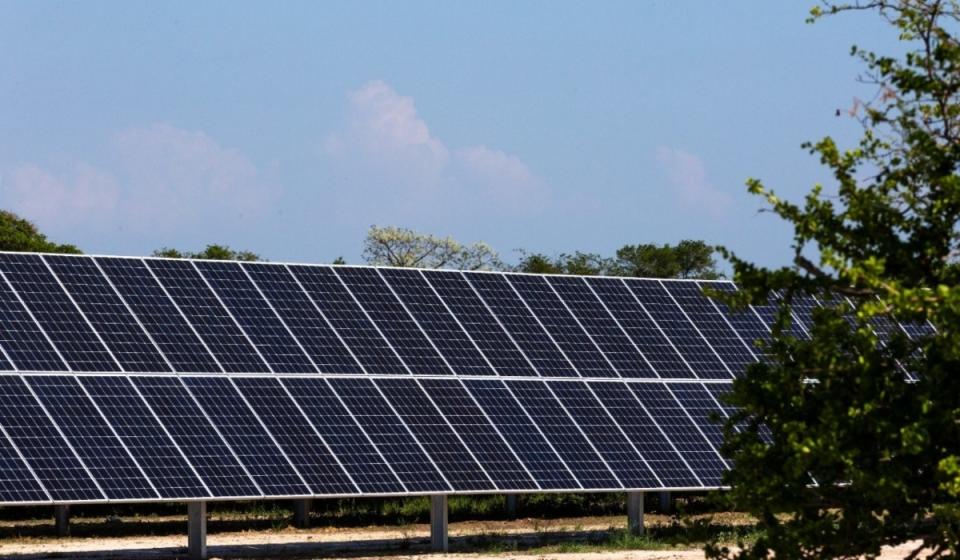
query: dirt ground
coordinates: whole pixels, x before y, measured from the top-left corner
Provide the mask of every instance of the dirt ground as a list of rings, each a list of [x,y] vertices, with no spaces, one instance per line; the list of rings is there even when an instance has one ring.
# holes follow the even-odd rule
[[[574,542],[590,535],[625,525],[623,517],[588,517],[547,520],[527,519],[504,521],[475,521],[450,523],[450,548],[456,552],[435,555],[429,552],[429,527],[423,524],[393,527],[328,528],[294,529],[290,527],[216,531],[217,521],[212,519],[208,542],[210,558],[325,558],[348,557],[357,560],[389,557],[394,560],[489,560],[493,559],[544,560],[702,560],[703,553],[696,549],[643,550],[557,553],[546,551],[537,545],[546,542],[553,543]],[[173,517],[113,521],[125,525],[124,536],[103,536],[103,519],[74,520],[73,529],[78,536],[59,538],[47,536],[41,520],[32,524],[0,522],[0,557],[24,559],[79,558],[90,560],[126,558],[133,560],[165,560],[186,557],[185,519]],[[908,545],[885,551],[883,560],[903,559],[913,549]],[[182,525],[185,532],[149,535],[150,528],[165,525]],[[653,526],[669,523],[669,517],[647,514],[646,525]],[[742,519],[733,516],[719,521],[732,525],[744,523]],[[496,543],[505,543],[519,550],[499,551]],[[136,534],[141,526],[144,534]]]

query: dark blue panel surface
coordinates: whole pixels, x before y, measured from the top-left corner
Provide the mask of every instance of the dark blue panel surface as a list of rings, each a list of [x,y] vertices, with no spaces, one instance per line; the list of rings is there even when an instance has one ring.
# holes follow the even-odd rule
[[[684,378],[695,377],[691,370],[665,335],[620,279],[606,278],[590,278],[586,280],[605,304],[660,377],[677,377]]]
[[[27,306],[73,370],[110,372],[120,370],[116,364],[55,278],[49,271],[39,256],[28,254],[0,254],[0,268]]]
[[[757,361],[747,344],[739,338],[737,334],[717,309],[703,293],[699,285],[693,282],[663,282],[664,285],[702,335],[734,376],[741,376],[748,365]]]
[[[690,383],[673,383],[667,385],[680,403],[694,420],[700,429],[718,451],[723,443],[723,424],[725,420],[725,415],[717,403],[702,385]]]
[[[381,269],[382,274],[394,291],[403,302],[455,372],[462,375],[490,375],[494,372],[472,341],[428,283],[419,270],[401,269]]]
[[[372,380],[360,378],[329,379],[331,385],[366,432],[410,492],[447,491],[452,490],[404,426],[403,422],[391,409],[374,385]]]
[[[406,364],[412,373],[429,375],[454,373],[445,365],[443,360],[424,335],[408,312],[393,294],[375,268],[359,268],[341,267],[334,270],[367,312]]]
[[[0,502],[33,502],[46,501],[50,499],[7,438],[0,436]]]
[[[312,300],[321,310],[368,373],[393,374],[408,373],[404,366],[371,321],[356,302],[330,267],[291,266],[290,269],[302,284]]]
[[[307,352],[322,373],[363,373],[362,369],[332,328],[320,313],[296,279],[284,265],[278,265],[258,263],[242,265]]]
[[[653,417],[701,480],[707,486],[717,486],[721,484],[722,474],[726,467],[720,457],[686,414],[665,386],[656,384],[641,383],[628,385],[639,398]]]
[[[79,379],[95,403],[163,498],[200,498],[210,496],[203,485],[172,440],[165,432],[128,379],[114,376],[104,377],[85,376]]]
[[[37,324],[29,315],[26,309],[17,298],[14,292],[7,283],[0,277],[0,322],[3,326],[0,330],[0,345],[22,371],[67,371],[68,367],[60,358]],[[2,368],[7,371],[13,368],[5,359]]]
[[[261,496],[259,491],[231,451],[184,387],[180,379],[169,377],[135,377],[133,381],[147,402],[214,495],[220,497]]]
[[[457,436],[414,379],[385,378],[375,381],[394,408],[407,425],[451,485],[455,491],[495,490],[493,484],[457,437]]]
[[[536,373],[507,334],[469,284],[459,272],[443,271],[423,271],[424,275],[492,365],[500,376],[536,376]]]
[[[546,439],[506,387],[501,380],[464,380],[464,384],[480,404],[482,409],[515,451],[542,489],[578,489],[580,485],[574,478]]]
[[[513,381],[506,384],[540,429],[549,439],[554,447],[586,490],[614,489],[622,487],[605,464],[602,458],[595,453],[590,444],[554,397],[544,382],[534,381]]]
[[[322,436],[332,451],[363,492],[368,493],[400,493],[406,491],[379,453],[324,379],[290,378],[280,380],[289,390],[309,420]]]
[[[436,379],[422,379],[420,383],[446,419],[457,432],[478,461],[500,489],[511,490],[537,489],[536,484],[504,440],[458,380]]]
[[[507,280],[502,275],[479,273],[464,273],[464,277],[470,282],[507,330],[542,377],[577,377],[577,373],[531,312],[526,307]]]
[[[28,382],[109,499],[145,499],[158,497],[121,442],[112,432],[89,398],[85,394],[75,378],[64,376],[39,376],[28,378]]]
[[[270,437],[229,379],[212,377],[188,377],[183,380],[231,448],[264,493],[269,496],[284,496],[307,495],[311,493],[288,460]]]
[[[510,275],[505,276],[524,300],[581,376],[588,377],[618,377],[616,373],[600,351],[543,277],[530,275]]]
[[[130,307],[177,372],[221,372],[220,368],[181,314],[143,262],[136,259],[96,257],[96,261]]]
[[[115,358],[127,372],[169,372],[171,369],[105,277],[90,258],[46,255],[45,259],[85,316],[97,331]]]
[[[770,306],[753,306],[743,309],[734,309],[718,299],[715,303],[740,336],[752,349],[759,359],[763,360],[766,352],[765,347],[771,340],[771,330],[777,309]],[[701,289],[712,290],[723,293],[733,293],[737,291],[732,282],[700,282]],[[759,313],[759,308],[765,308],[766,317],[761,320]]]
[[[557,276],[545,277],[549,283],[554,287],[568,307],[614,367],[619,375],[625,378],[653,378],[658,377],[655,372],[591,289],[584,278]]]
[[[0,376],[0,423],[50,494],[56,501],[101,500],[105,498],[44,411],[21,378],[16,376]]]
[[[152,259],[147,261],[148,265],[165,287],[178,306],[225,370],[230,373],[259,372],[268,372],[269,369],[226,310],[206,284],[191,262],[184,260],[164,260]]]
[[[668,293],[657,280],[635,280],[631,279],[624,281],[630,289],[688,363],[699,378],[732,378],[731,374],[677,305],[672,301]]]
[[[240,326],[257,348],[262,356],[276,373],[316,373],[309,359],[264,298],[237,263],[224,262],[199,261],[195,264]]]
[[[657,488],[662,486],[612,419],[584,382],[557,382],[548,383],[556,395],[584,433],[625,487],[630,488]]]
[[[636,397],[625,384],[594,382],[590,384],[597,396],[640,452],[665,486],[679,488],[703,486],[693,473],[684,463],[679,454],[670,444],[667,438],[639,402]]]
[[[263,378],[237,378],[235,382],[254,410],[315,494],[352,494],[358,491],[300,410],[277,379]]]

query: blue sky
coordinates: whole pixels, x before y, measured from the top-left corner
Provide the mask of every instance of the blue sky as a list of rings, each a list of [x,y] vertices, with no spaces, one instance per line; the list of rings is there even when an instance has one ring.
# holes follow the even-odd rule
[[[890,49],[894,35],[868,14],[804,24],[810,2],[755,2],[203,2],[5,2],[0,9],[0,205],[33,220],[53,238],[99,254],[148,254],[162,245],[194,250],[215,242],[252,250],[272,260],[327,262],[341,255],[357,263],[364,233],[371,224],[400,226],[493,245],[509,261],[517,248],[550,253],[578,250],[608,253],[627,243],[673,243],[687,237],[722,244],[765,265],[787,262],[791,232],[745,191],[744,180],[757,176],[785,196],[797,199],[827,175],[799,144],[829,134],[849,144],[858,137],[858,124],[834,112],[873,92],[854,81],[862,66],[848,55],[851,44]]]

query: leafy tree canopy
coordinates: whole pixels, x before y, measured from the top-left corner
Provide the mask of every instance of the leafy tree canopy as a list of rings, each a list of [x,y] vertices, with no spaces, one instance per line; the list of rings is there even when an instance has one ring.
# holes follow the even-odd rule
[[[16,251],[50,253],[59,253],[78,254],[82,253],[76,246],[67,244],[59,244],[49,241],[45,235],[41,233],[34,224],[9,211],[0,210],[0,250],[7,251]]]
[[[469,270],[500,269],[502,264],[496,251],[483,242],[477,242],[469,245],[463,244],[448,236],[443,238],[428,234],[422,234],[406,228],[372,226],[368,232],[363,244],[363,257],[368,264],[386,266],[432,268],[447,268]]]
[[[154,251],[153,256],[159,257],[172,258],[220,260],[229,260],[253,262],[264,260],[258,254],[248,251],[236,251],[225,245],[209,244],[201,251],[197,252],[181,251],[176,249],[165,247]]]
[[[513,269],[520,272],[563,274],[621,276],[667,278],[686,278],[713,279],[721,277],[712,254],[717,250],[700,240],[684,240],[675,245],[664,244],[659,246],[651,244],[626,245],[616,251],[616,257],[604,257],[598,254],[581,252],[565,253],[553,257],[540,253],[521,252],[520,262]]]
[[[956,265],[960,211],[960,45],[955,34],[960,25],[957,1],[919,0],[877,0],[848,5],[826,4],[813,10],[811,21],[842,13],[872,13],[890,24],[904,46],[892,57],[853,47],[867,69],[862,80],[876,87],[876,98],[855,104],[850,112],[864,127],[857,146],[842,150],[829,136],[806,146],[833,174],[830,190],[817,184],[801,204],[784,201],[758,179],[748,181],[749,190],[767,199],[772,210],[794,228],[794,267],[764,269],[730,255],[741,291],[737,303],[777,301],[779,311],[766,362],[752,366],[734,385],[731,402],[742,410],[727,424],[725,451],[735,464],[727,479],[730,500],[759,518],[764,536],[739,550],[707,549],[712,557],[761,558],[849,558],[878,555],[881,547],[920,538],[933,557],[956,557],[960,549],[960,270]],[[813,297],[823,304],[815,310],[809,332],[792,329],[790,311],[799,299]],[[908,325],[901,330],[892,320]]]

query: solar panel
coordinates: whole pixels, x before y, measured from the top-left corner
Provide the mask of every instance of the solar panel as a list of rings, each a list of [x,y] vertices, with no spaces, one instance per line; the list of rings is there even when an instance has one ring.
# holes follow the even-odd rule
[[[717,488],[728,465],[720,454],[723,433],[712,417],[729,417],[734,411],[720,400],[744,367],[763,357],[752,342],[769,338],[774,307],[760,306],[738,312],[703,296],[701,289],[734,290],[732,283],[546,276],[497,273],[0,253],[0,478],[0,504],[225,499],[541,491],[596,491]],[[878,323],[876,329],[885,341],[900,331],[914,338],[931,331],[929,325]],[[794,308],[799,333],[818,302],[803,297]]]

